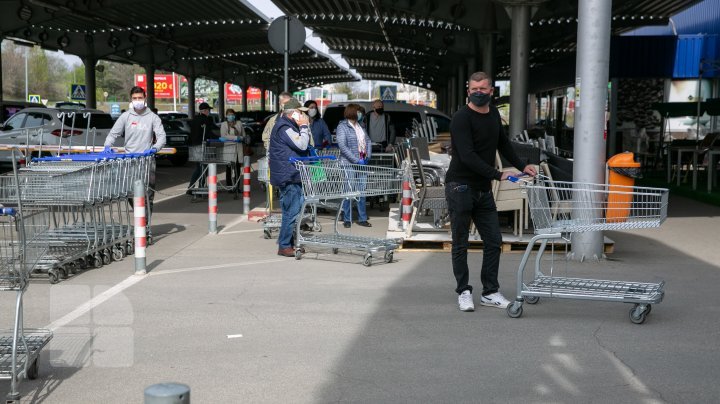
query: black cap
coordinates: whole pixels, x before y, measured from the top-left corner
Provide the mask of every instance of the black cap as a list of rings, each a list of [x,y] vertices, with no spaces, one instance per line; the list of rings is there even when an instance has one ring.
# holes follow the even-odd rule
[[[208,110],[213,108],[206,102],[203,102],[199,104],[198,109],[201,110],[208,109]]]

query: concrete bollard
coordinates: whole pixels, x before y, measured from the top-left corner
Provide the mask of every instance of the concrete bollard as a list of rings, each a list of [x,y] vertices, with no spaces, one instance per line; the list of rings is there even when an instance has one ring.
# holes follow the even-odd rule
[[[146,388],[144,392],[144,404],[190,404],[190,387],[184,384],[174,383],[161,383],[152,385]]]
[[[406,177],[403,181],[403,188],[401,204],[402,226],[404,230],[408,230],[410,223],[412,212],[412,206],[413,200],[412,195],[411,184]]]
[[[215,163],[210,163],[208,166],[208,202],[209,224],[209,234],[217,234],[217,215],[218,211],[217,200],[218,196],[217,189],[217,167]]]
[[[248,215],[250,211],[250,193],[251,187],[250,182],[251,178],[250,173],[250,156],[244,156],[243,165],[243,214]]]
[[[134,238],[135,274],[140,275],[146,274],[146,248],[147,244],[146,225],[147,225],[146,210],[145,185],[142,180],[136,180],[134,183],[133,207],[134,217]]]

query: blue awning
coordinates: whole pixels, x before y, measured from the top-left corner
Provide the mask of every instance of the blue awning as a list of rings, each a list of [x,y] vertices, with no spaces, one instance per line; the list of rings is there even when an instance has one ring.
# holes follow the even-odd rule
[[[709,62],[720,62],[720,41],[717,35],[680,35],[677,40],[677,49],[675,53],[675,60],[672,78],[697,78],[700,74],[701,62],[703,70],[702,77],[720,77],[720,71],[712,70]]]

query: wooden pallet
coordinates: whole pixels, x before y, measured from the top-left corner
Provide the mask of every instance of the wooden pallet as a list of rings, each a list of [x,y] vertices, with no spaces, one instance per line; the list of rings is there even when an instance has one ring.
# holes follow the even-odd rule
[[[448,240],[419,240],[405,239],[400,249],[406,251],[429,252],[450,252],[452,247],[452,242]],[[524,253],[529,242],[524,241],[503,241],[501,248],[503,253]],[[483,242],[478,240],[470,240],[469,243],[468,251],[473,252],[481,252],[483,249]],[[612,254],[614,251],[614,242],[606,237],[603,250],[604,254]],[[556,247],[556,251],[559,248],[565,249],[564,243],[559,243]],[[539,243],[533,247],[533,251],[539,250]]]

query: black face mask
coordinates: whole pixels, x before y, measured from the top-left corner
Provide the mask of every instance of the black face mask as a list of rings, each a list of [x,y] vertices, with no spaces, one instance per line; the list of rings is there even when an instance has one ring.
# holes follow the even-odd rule
[[[384,108],[378,108],[374,110],[376,111],[375,112],[378,114],[383,114],[384,112]]]
[[[491,98],[491,94],[488,94],[480,92],[470,93],[469,98],[470,102],[474,105],[478,107],[482,107],[486,105],[490,102]]]

